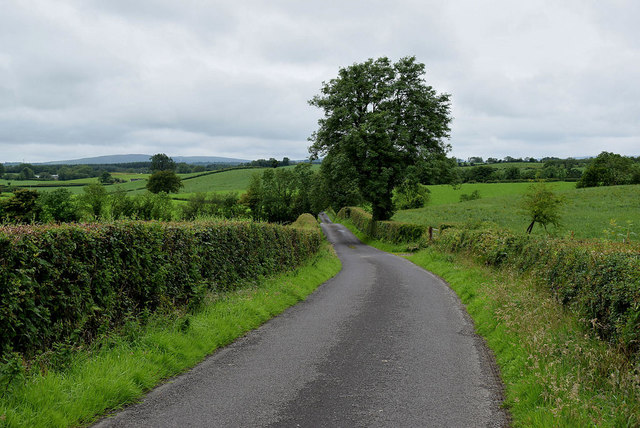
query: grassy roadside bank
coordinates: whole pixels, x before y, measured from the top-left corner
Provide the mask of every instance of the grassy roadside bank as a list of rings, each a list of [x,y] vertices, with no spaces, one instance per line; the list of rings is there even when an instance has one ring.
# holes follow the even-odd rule
[[[134,401],[163,380],[180,373],[196,364],[216,349],[228,344],[303,299],[340,270],[341,264],[329,246],[325,244],[324,248],[308,262],[291,272],[262,280],[236,291],[209,296],[203,307],[194,313],[161,318],[153,318],[146,326],[128,325],[118,334],[107,338],[97,350],[74,352],[61,369],[31,376],[22,384],[13,386],[0,397],[0,427],[58,427],[90,423],[109,409],[116,409]]]
[[[538,427],[631,427],[640,426],[640,377],[632,362],[607,344],[592,337],[580,324],[578,319],[559,304],[545,291],[536,286],[533,280],[507,271],[496,271],[478,264],[462,256],[446,254],[430,247],[407,257],[413,262],[444,278],[459,296],[475,322],[477,332],[483,336],[494,353],[505,385],[506,403],[512,415],[515,426]]]
[[[478,263],[466,256],[448,254],[430,246],[406,258],[445,279],[459,296],[476,324],[476,331],[485,339],[495,355],[505,387],[506,404],[512,414],[514,426],[539,427],[631,427],[640,426],[640,368],[611,346],[595,338],[580,325],[580,320],[560,304],[545,290],[536,285],[534,280],[505,269],[498,271]],[[343,223],[367,244],[388,252],[405,252],[408,245],[393,245],[368,238],[347,221]]]

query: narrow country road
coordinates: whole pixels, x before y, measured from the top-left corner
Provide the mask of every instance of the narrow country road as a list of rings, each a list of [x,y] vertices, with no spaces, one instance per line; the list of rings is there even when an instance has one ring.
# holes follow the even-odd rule
[[[333,224],[324,216],[322,227],[343,263],[342,271],[302,302],[231,345],[215,353],[191,371],[152,391],[142,402],[98,423],[99,427],[454,427],[499,427],[508,425],[507,415],[501,408],[501,383],[494,371],[491,358],[456,296],[442,280],[406,260],[363,245],[343,225]]]

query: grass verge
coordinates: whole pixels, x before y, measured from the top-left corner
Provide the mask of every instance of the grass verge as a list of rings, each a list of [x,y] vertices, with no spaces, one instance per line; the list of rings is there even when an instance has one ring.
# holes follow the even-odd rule
[[[625,427],[640,426],[640,381],[637,368],[625,356],[593,337],[581,327],[575,316],[567,311],[544,290],[537,287],[534,280],[506,271],[499,272],[475,263],[464,256],[446,254],[430,248],[411,255],[408,259],[445,279],[460,297],[475,322],[477,332],[483,336],[494,353],[506,388],[506,404],[512,414],[514,426],[539,427]]]
[[[263,280],[235,291],[210,296],[202,307],[194,313],[168,317],[154,316],[146,326],[128,325],[121,333],[106,338],[99,347],[92,350],[74,351],[62,368],[31,375],[22,383],[5,392],[0,399],[0,427],[60,427],[90,423],[109,410],[120,408],[136,400],[163,380],[180,373],[193,366],[218,348],[224,346],[305,298],[321,284],[341,270],[340,262],[329,245],[325,244],[324,248],[310,261],[292,272]]]

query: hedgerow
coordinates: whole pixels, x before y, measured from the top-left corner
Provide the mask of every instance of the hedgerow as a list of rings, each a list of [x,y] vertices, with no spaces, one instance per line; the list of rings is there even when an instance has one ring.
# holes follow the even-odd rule
[[[319,229],[319,224],[317,219],[312,214],[308,213],[304,213],[299,215],[295,222],[291,223],[290,227],[293,227],[307,229]]]
[[[9,352],[33,353],[59,342],[75,342],[88,340],[131,318],[163,308],[171,310],[198,304],[207,291],[219,291],[235,288],[241,281],[289,269],[299,264],[319,249],[322,238],[319,231],[298,229],[263,223],[222,221],[216,222],[171,223],[129,221],[105,224],[25,226],[0,226],[0,355]]]
[[[536,238],[509,233],[505,230],[451,228],[441,231],[435,245],[450,251],[470,253],[492,266],[508,266],[533,275],[563,304],[574,310],[588,327],[594,330],[599,337],[619,346],[625,351],[636,354],[640,352],[640,246],[599,241],[580,241]]]
[[[373,224],[372,215],[360,208],[354,207],[344,207],[337,213],[337,219],[350,219],[353,224],[360,230],[369,234],[372,238],[395,244],[409,242],[417,242],[426,230],[427,226],[391,221],[379,221]]]

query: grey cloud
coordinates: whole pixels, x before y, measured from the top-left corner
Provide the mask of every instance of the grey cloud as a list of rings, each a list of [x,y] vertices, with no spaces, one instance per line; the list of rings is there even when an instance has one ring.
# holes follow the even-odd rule
[[[10,3],[0,16],[0,162],[25,158],[35,161],[127,152],[154,152],[156,148],[172,154],[215,155],[249,158],[274,156],[307,157],[307,139],[322,113],[306,104],[319,90],[321,82],[334,78],[339,68],[373,57],[414,55],[427,66],[427,80],[437,91],[452,93],[454,119],[451,142],[454,155],[517,156],[597,153],[605,148],[627,154],[638,153],[640,137],[639,31],[632,18],[638,7],[627,1],[618,6],[569,2],[543,8],[534,3],[495,2],[490,5],[464,0],[445,2],[326,1],[322,2],[260,1],[232,2],[187,0],[93,1],[72,0],[54,3],[38,0],[28,3]]]

